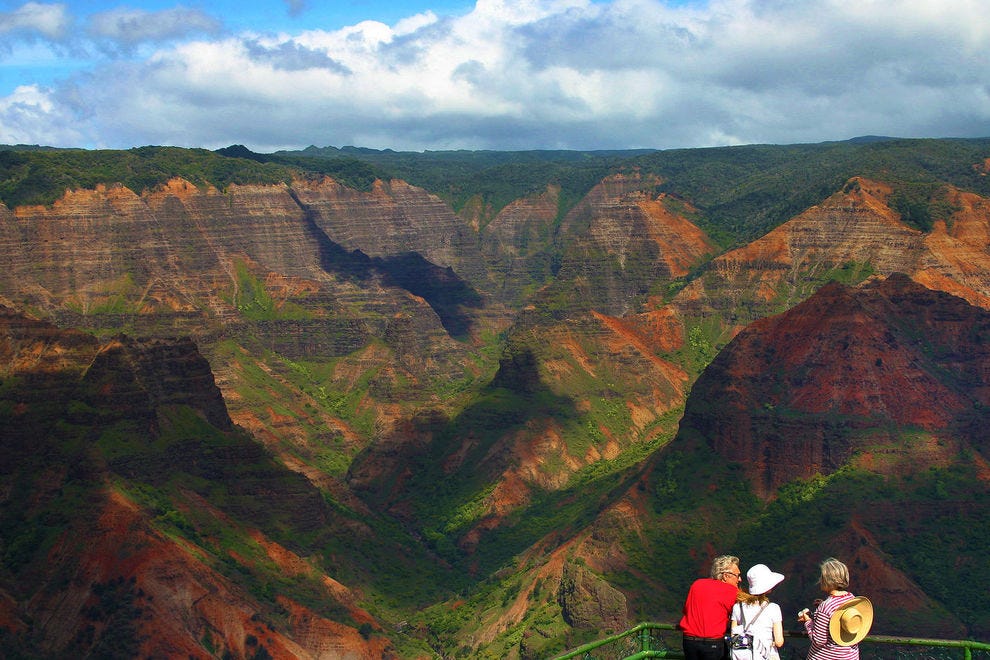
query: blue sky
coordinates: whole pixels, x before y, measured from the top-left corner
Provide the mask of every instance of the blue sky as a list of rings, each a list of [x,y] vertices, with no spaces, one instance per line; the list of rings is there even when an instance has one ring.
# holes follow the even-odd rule
[[[756,143],[817,142],[873,134],[919,137],[990,137],[990,15],[983,0],[461,0],[239,0],[173,2],[158,0],[46,2],[0,0],[0,142],[95,148],[123,148],[151,144],[214,148],[240,143],[258,151],[351,145],[393,149],[670,148]]]
[[[124,8],[152,17],[179,7],[208,19],[199,33],[259,31],[297,32],[314,29],[332,30],[370,20],[393,24],[403,18],[427,11],[445,15],[463,14],[472,9],[475,3],[465,0],[408,1],[402,0],[348,0],[323,2],[312,0],[296,0],[292,1],[220,0],[205,2],[138,1],[115,4],[104,0],[66,3],[11,2],[5,0],[0,3],[0,14],[10,23],[18,22],[15,16],[28,14],[24,7],[66,7],[66,29],[77,29],[109,11]],[[75,70],[88,68],[93,59],[72,52],[54,53],[43,45],[44,32],[40,30],[3,28],[4,20],[0,17],[0,93],[7,94],[17,85],[41,82],[46,84]],[[197,30],[190,25],[187,35],[195,35]],[[21,25],[28,21],[21,17]]]

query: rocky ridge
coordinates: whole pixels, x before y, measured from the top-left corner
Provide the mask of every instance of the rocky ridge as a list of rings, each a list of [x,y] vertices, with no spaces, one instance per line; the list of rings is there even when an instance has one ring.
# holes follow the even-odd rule
[[[752,243],[716,257],[706,268],[704,274],[687,285],[672,304],[685,315],[713,315],[732,320],[732,333],[759,318],[783,311],[805,299],[831,277],[855,283],[873,274],[905,273],[934,289],[946,291],[984,307],[986,303],[987,242],[984,233],[990,222],[985,199],[953,189],[950,193],[954,210],[949,217],[939,220],[928,234],[902,223],[899,214],[888,205],[891,189],[889,185],[856,177],[822,203],[803,212]]]

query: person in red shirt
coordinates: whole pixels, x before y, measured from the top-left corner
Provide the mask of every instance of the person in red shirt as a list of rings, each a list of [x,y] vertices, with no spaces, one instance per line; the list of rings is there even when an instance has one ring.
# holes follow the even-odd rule
[[[731,610],[737,599],[740,579],[739,557],[723,555],[712,560],[711,577],[698,579],[691,585],[683,609],[683,615],[678,626],[683,634],[682,646],[686,660],[723,660],[727,653],[725,638]]]

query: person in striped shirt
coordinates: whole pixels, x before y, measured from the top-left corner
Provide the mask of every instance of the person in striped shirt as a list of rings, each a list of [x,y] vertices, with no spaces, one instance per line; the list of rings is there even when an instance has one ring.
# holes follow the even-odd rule
[[[821,563],[819,586],[828,596],[819,602],[814,612],[810,614],[804,609],[797,617],[804,626],[810,641],[808,660],[859,660],[860,656],[858,644],[867,634],[872,623],[872,605],[868,599],[856,596],[848,590],[850,580],[848,567],[836,558],[828,558]]]

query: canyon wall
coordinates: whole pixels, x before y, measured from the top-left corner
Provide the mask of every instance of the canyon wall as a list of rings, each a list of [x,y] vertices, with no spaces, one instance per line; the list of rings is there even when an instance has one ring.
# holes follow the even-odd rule
[[[101,593],[150,613],[120,629],[146,653],[251,653],[261,645],[279,657],[318,657],[347,649],[363,657],[419,657],[431,651],[489,657],[544,657],[577,632],[676,616],[683,590],[713,554],[736,547],[756,558],[771,520],[802,530],[790,502],[862,491],[888,498],[881,505],[816,520],[814,549],[783,542],[768,555],[795,576],[782,593],[789,606],[809,597],[817,552],[849,556],[882,607],[908,613],[881,631],[982,636],[988,621],[948,588],[968,588],[932,574],[898,540],[897,528],[920,534],[907,512],[920,506],[973,527],[985,492],[990,280],[990,202],[974,192],[945,186],[946,213],[921,229],[896,210],[894,184],[858,175],[750,243],[723,250],[701,227],[708,211],[656,173],[627,168],[599,181],[573,204],[552,180],[487,215],[397,179],[376,181],[365,191],[316,174],[275,185],[196,186],[180,178],[139,194],[119,184],[69,191],[50,206],[0,207],[0,303],[6,306],[0,356],[4,450],[3,551],[20,562],[3,573],[0,626],[24,645],[36,636],[55,651],[78,639],[105,640]],[[91,507],[72,525],[65,493],[85,481]],[[10,530],[42,519],[59,522],[37,536],[10,536]],[[56,605],[59,580],[79,574],[65,606]],[[951,549],[964,569],[975,556],[968,539]],[[14,586],[43,575],[44,595]],[[39,539],[42,554],[21,551]]]

